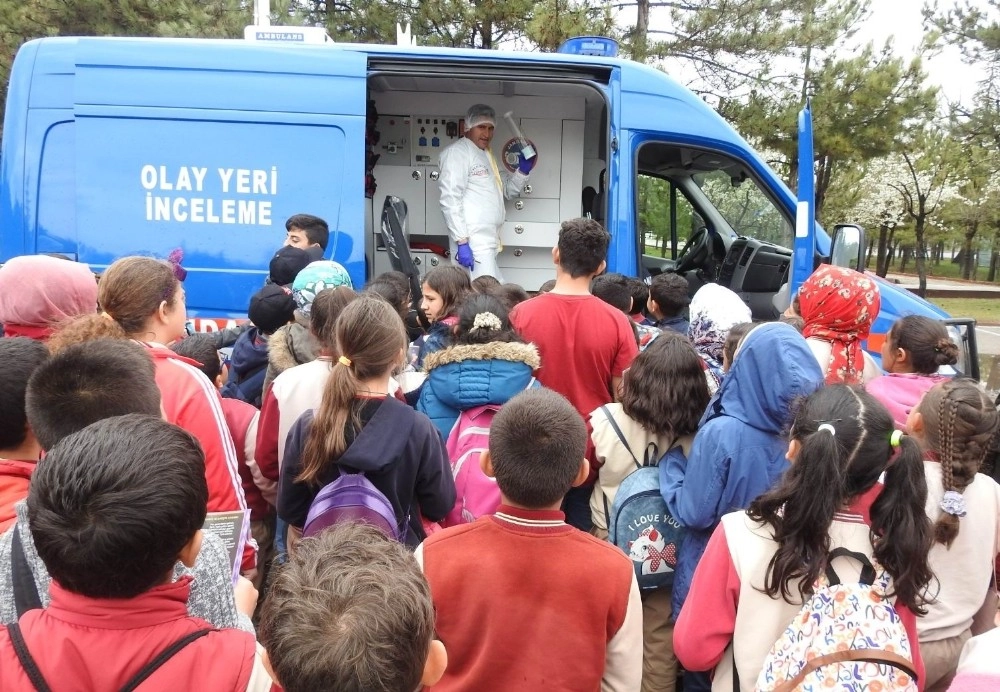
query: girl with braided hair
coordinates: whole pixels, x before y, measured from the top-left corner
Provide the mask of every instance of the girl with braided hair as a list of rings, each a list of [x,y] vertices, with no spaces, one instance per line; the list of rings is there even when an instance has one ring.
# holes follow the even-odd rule
[[[946,690],[955,672],[962,646],[970,636],[973,618],[991,592],[995,561],[1000,549],[1000,486],[992,479],[977,472],[1000,425],[1000,415],[994,405],[972,380],[956,379],[941,383],[930,389],[910,415],[907,423],[908,431],[921,442],[928,488],[926,512],[934,524],[935,541],[928,558],[938,583],[936,599],[928,605],[928,614],[918,622],[920,642],[927,670],[927,690]]]
[[[950,339],[947,330],[941,321],[918,315],[908,315],[896,321],[888,332],[881,352],[883,369],[889,374],[872,380],[866,384],[866,389],[889,409],[898,429],[904,429],[909,413],[931,387],[946,380],[947,376],[938,374],[940,368],[957,364],[959,351],[957,345]]]

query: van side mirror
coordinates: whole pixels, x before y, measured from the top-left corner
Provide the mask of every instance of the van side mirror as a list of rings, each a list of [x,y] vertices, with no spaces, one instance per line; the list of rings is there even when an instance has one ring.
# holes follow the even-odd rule
[[[859,271],[864,271],[865,258],[864,254],[867,249],[866,235],[863,227],[853,224],[839,224],[834,227],[831,242],[830,264],[853,269]]]

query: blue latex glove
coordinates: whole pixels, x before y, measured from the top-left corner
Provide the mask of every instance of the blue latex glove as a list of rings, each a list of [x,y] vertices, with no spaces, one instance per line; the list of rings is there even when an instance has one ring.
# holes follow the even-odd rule
[[[466,243],[457,245],[456,260],[461,266],[471,270],[474,268],[474,261],[473,254],[469,245]]]
[[[524,175],[528,175],[536,164],[538,159],[537,154],[528,160],[521,153],[518,165],[518,171]]]

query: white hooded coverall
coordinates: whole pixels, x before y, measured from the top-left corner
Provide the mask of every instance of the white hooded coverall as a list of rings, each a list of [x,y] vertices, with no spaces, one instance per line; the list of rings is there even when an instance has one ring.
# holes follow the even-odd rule
[[[496,259],[499,249],[499,230],[505,219],[505,198],[519,195],[528,176],[517,171],[512,174],[501,173],[491,154],[481,149],[468,138],[464,137],[442,151],[440,158],[440,202],[449,233],[451,255],[456,266],[457,240],[467,238],[475,263],[471,272],[473,279],[487,274],[503,281]]]

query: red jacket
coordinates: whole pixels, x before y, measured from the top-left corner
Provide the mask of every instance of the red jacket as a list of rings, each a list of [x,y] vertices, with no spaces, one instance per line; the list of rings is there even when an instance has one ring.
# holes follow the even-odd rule
[[[36,465],[35,461],[27,461],[0,459],[0,533],[6,531],[16,520],[14,508],[15,503],[26,498],[28,491],[31,475]]]
[[[254,481],[251,470],[247,463],[249,459],[247,455],[253,451],[252,447],[255,443],[255,439],[248,439],[251,426],[259,412],[252,404],[234,398],[222,398],[221,402],[226,421],[233,440],[239,464],[239,472],[246,501],[251,511],[250,519],[254,521],[266,519],[273,511]]]
[[[207,482],[209,491],[208,512],[246,510],[247,506],[243,490],[236,451],[222,409],[220,396],[214,385],[196,366],[193,362],[159,345],[148,345],[155,364],[155,378],[161,394],[161,402],[166,420],[184,429],[196,437],[204,449]],[[256,563],[256,545],[248,534],[242,564],[242,570],[254,569]]]
[[[28,649],[46,680],[55,692],[116,691],[163,650],[185,635],[211,626],[204,621],[187,615],[186,604],[192,579],[184,578],[171,584],[157,587],[133,599],[92,599],[66,591],[53,582],[50,589],[51,603],[47,609],[29,611],[18,621]],[[246,690],[254,667],[256,646],[253,634],[238,630],[219,630],[188,644],[141,685],[142,692],[173,692],[180,690],[223,692]],[[0,631],[0,689],[12,692],[34,692],[34,687],[18,661],[6,628]]]

